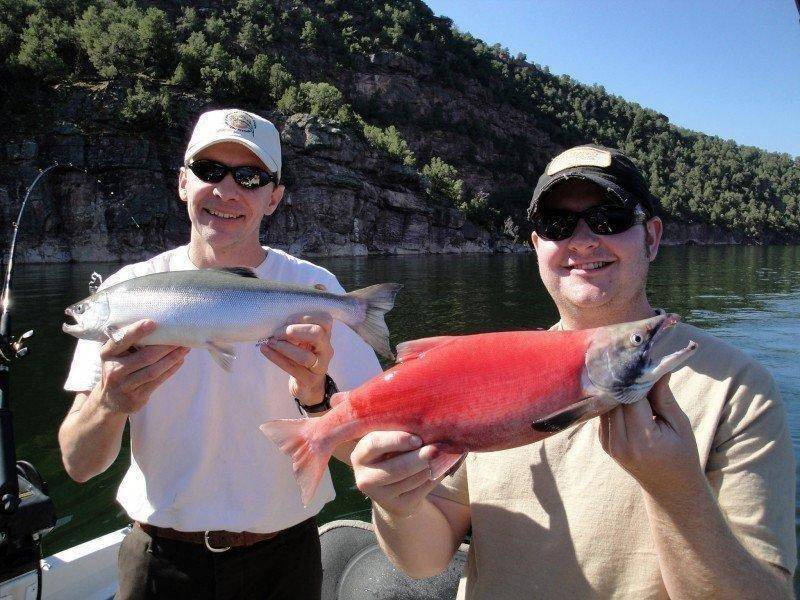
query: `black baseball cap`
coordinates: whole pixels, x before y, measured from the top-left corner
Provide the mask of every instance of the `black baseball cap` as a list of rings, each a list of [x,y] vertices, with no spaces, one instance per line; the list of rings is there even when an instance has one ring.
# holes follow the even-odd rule
[[[630,158],[617,149],[592,144],[574,147],[563,152],[552,159],[537,182],[528,211],[528,219],[532,218],[544,196],[553,190],[557,184],[570,180],[581,179],[591,182],[608,191],[610,196],[623,205],[632,208],[640,204],[649,218],[653,216],[656,200],[650,192],[645,179]]]

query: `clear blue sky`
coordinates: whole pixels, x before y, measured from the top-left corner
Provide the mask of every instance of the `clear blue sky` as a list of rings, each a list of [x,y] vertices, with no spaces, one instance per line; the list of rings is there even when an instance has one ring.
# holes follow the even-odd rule
[[[672,123],[748,145],[800,156],[800,22],[794,0],[425,0],[435,14],[450,17],[457,27],[490,44],[499,43],[514,53],[525,52],[529,61],[548,66],[553,73],[566,74],[583,83],[603,85],[607,91],[667,115]]]

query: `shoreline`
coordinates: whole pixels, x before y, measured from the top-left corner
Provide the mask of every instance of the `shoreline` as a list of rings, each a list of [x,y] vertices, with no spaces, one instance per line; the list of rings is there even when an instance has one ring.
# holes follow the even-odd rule
[[[349,258],[403,256],[424,256],[463,255],[467,256],[486,255],[515,254],[521,255],[535,253],[530,244],[521,244],[508,241],[491,246],[480,244],[465,244],[461,246],[444,246],[420,248],[368,249],[364,244],[333,245],[322,251],[306,251],[297,245],[273,244],[264,244],[299,257],[311,259],[328,258]],[[165,250],[151,249],[122,254],[113,253],[98,246],[82,246],[68,251],[55,248],[20,249],[17,253],[14,261],[19,264],[55,264],[110,263],[127,264],[147,259]],[[727,247],[736,246],[759,247],[781,247],[798,245],[793,243],[779,244],[763,244],[721,240],[702,241],[670,238],[661,240],[661,246],[672,247],[682,246],[693,247]],[[1,262],[5,266],[5,256]]]

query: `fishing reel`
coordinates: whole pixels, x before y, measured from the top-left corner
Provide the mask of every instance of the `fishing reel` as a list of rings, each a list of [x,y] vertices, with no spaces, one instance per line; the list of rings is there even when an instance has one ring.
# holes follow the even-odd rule
[[[6,363],[10,363],[13,358],[22,358],[28,354],[29,348],[24,345],[24,341],[32,336],[34,332],[33,330],[29,330],[13,341],[11,341],[5,336],[0,337],[0,361]]]

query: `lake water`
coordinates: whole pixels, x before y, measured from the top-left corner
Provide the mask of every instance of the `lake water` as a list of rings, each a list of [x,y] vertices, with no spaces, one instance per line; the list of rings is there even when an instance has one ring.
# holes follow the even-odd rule
[[[70,480],[62,467],[55,433],[73,398],[61,390],[74,346],[74,339],[60,332],[64,307],[87,295],[87,286],[93,270],[108,275],[120,266],[112,264],[82,264],[74,265],[19,265],[15,268],[13,333],[34,329],[29,356],[13,365],[11,395],[19,459],[30,460],[47,479],[59,516],[72,515],[72,520],[44,538],[46,555],[123,526],[128,522],[113,497],[128,462],[127,447],[109,471],[80,486]],[[800,319],[800,247],[664,247],[651,270],[649,292],[652,304],[682,315],[685,321],[709,330],[745,351],[770,369],[778,381],[786,405],[796,456],[800,450]],[[558,318],[554,307],[539,280],[533,255],[501,255],[497,256],[427,256],[340,258],[317,261],[336,273],[346,290],[391,280],[405,284],[396,306],[387,319],[394,343],[434,335],[548,327]],[[338,496],[321,514],[322,522],[343,516],[367,518],[368,503],[354,487],[348,469],[332,460]]]

